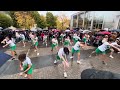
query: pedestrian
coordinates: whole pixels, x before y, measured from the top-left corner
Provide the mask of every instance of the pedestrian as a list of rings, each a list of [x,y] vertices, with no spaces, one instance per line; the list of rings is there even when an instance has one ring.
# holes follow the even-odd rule
[[[78,40],[74,46],[73,46],[71,51],[72,55],[70,58],[71,58],[71,66],[73,62],[73,59],[74,53],[77,53],[77,63],[80,64],[81,64],[80,57],[80,47],[84,48],[83,47],[83,44],[80,43],[80,40]]]
[[[11,50],[12,60],[14,60],[15,59],[15,55],[17,55],[17,54],[15,50],[16,50],[16,46],[15,44],[8,35],[1,43],[5,44],[3,47],[4,48],[9,45]],[[6,43],[6,44],[5,43]]]
[[[65,79],[67,76],[67,72],[66,74],[67,70],[68,66],[69,68],[69,64],[67,59],[67,55],[69,55],[69,49],[67,47],[64,47],[60,48],[57,54],[56,59],[58,59],[54,61],[54,65],[55,64],[59,61],[62,61],[63,66],[64,68],[63,67],[64,71],[64,75]]]
[[[117,49],[119,52],[120,50],[120,49],[110,43],[114,42],[113,41],[112,39],[108,40],[108,42],[105,42],[94,51],[93,51],[89,57],[93,56],[91,55],[95,53],[99,55],[99,57],[102,61],[103,64],[107,65],[108,58],[107,58],[106,54],[106,50],[110,48],[111,47]]]
[[[31,59],[30,58],[25,55],[27,54],[20,54],[18,57],[18,59],[20,62],[19,66],[21,71],[23,71],[19,74],[22,76],[25,75],[23,76],[29,78],[27,79],[32,79],[33,67],[32,62],[31,64]]]

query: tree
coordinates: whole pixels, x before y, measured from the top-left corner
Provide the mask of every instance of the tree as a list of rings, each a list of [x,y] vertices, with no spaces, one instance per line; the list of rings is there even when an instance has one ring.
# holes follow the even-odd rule
[[[47,27],[50,28],[55,28],[57,24],[56,23],[56,18],[51,12],[47,12],[46,15],[46,19]]]
[[[61,30],[64,30],[69,27],[70,23],[70,21],[66,15],[62,14],[58,16],[57,19],[57,28]]]
[[[7,16],[7,14],[1,13],[0,14],[0,27],[7,28],[13,25],[13,19],[12,21],[11,17]]]
[[[46,18],[42,15],[40,15],[41,23],[41,28],[46,28]]]
[[[29,12],[34,19],[36,24],[37,24],[37,27],[43,28],[45,26],[41,23],[43,23],[40,17],[40,14],[36,11],[29,11]]]
[[[19,28],[19,26],[16,19],[15,12],[16,11],[9,11],[8,13],[11,17],[13,21],[13,26],[17,28]]]
[[[34,19],[29,12],[25,11],[17,11],[19,12],[15,12],[15,19],[17,20],[17,24],[18,24],[20,28],[31,29],[31,27],[33,27],[35,23]]]

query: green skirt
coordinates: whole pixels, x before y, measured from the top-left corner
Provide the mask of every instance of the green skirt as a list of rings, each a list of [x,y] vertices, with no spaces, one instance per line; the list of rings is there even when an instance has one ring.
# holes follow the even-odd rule
[[[32,74],[33,72],[33,64],[31,67],[27,72],[27,74]],[[28,65],[26,65],[24,66],[23,67],[24,72],[28,67]]]
[[[9,48],[13,51],[17,50],[16,49],[16,45],[14,46],[12,46]]]

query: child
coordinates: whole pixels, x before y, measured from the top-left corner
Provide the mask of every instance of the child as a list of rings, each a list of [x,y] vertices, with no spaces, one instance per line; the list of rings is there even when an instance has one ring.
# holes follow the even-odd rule
[[[71,44],[69,36],[68,35],[65,39],[64,44],[65,47],[69,47],[68,48],[70,52],[70,46]]]
[[[75,45],[77,41],[80,40],[80,37],[77,36],[77,34],[74,34],[73,39]]]
[[[52,42],[52,43],[51,47],[53,48],[51,50],[52,52],[55,47],[58,52],[58,42],[57,38],[53,37]]]
[[[35,33],[33,41],[33,45],[35,46],[35,52],[37,52],[37,57],[39,55],[38,50],[38,37],[36,35]]]
[[[17,55],[15,49],[16,51],[16,46],[14,42],[12,41],[10,37],[7,36],[1,43],[6,43],[3,47],[3,48],[9,45],[11,50],[12,60],[16,59],[15,58],[15,55]]]
[[[44,35],[43,38],[43,45],[45,42],[47,48],[47,35]]]
[[[23,44],[23,47],[25,47],[25,36],[22,32],[20,35],[21,40]]]
[[[27,79],[32,79],[33,67],[31,61],[29,57],[26,57],[26,54],[20,54],[18,57],[18,58],[20,62],[20,66],[19,66],[21,71],[24,71],[19,74],[22,75],[24,74],[26,76],[23,76],[29,78]]]
[[[70,58],[72,59],[71,61],[72,63],[71,64],[72,66],[73,61],[73,57],[74,53],[77,53],[77,63],[80,64],[81,64],[80,59],[80,46],[83,47],[83,46],[80,42],[80,41],[79,39],[73,47],[71,53],[72,51],[72,56]]]
[[[54,61],[54,65],[55,64],[60,60],[61,60],[64,67],[64,76],[66,79],[67,75],[66,70],[68,66],[69,68],[68,60],[67,62],[67,57],[65,56],[69,55],[69,49],[66,47],[62,47],[64,48],[60,48],[57,54],[57,58],[56,56],[57,60]]]
[[[105,42],[94,51],[93,51],[89,57],[91,57],[93,53],[100,54],[100,58],[101,58],[103,64],[107,65],[106,60],[107,62],[106,50],[111,47],[117,49],[119,52],[120,50],[120,49],[111,44],[111,42],[114,40],[111,39],[107,42]]]

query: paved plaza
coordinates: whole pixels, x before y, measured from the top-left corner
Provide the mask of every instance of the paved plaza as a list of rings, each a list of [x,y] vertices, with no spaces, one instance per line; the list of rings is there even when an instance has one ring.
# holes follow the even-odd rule
[[[52,54],[50,47],[43,47],[41,44],[41,48],[40,46],[39,51],[40,55],[38,57],[36,54],[32,48],[31,48],[29,53],[28,55],[31,59],[34,66],[33,77],[33,79],[64,79],[63,74],[63,66],[61,62],[60,62],[56,65],[53,63],[55,59],[56,53],[58,52],[54,51]],[[116,57],[113,59],[109,58],[109,61],[107,66],[103,65],[101,61],[101,60],[98,59],[98,56],[94,56],[90,58],[89,59],[89,55],[95,48],[96,47],[88,46],[86,49],[82,50],[81,51],[81,60],[82,64],[80,64],[80,65],[76,63],[76,56],[74,62],[73,61],[73,66],[71,66],[70,58],[71,52],[69,56],[68,55],[70,66],[68,69],[67,74],[68,72],[68,77],[65,79],[78,79],[82,78],[80,76],[82,71],[89,68],[94,68],[100,70],[110,71],[118,74],[120,73],[120,69],[119,64],[120,66],[120,62],[119,58],[120,54],[115,53],[114,56]],[[19,63],[18,60],[13,61],[9,60],[0,68],[0,79],[26,79],[20,76],[19,75],[20,72],[18,67]],[[23,53],[27,53],[27,52],[30,47],[30,43],[27,43],[27,47],[24,48],[19,45],[21,44],[17,44],[17,50],[18,54]],[[10,54],[10,50],[9,49],[5,51],[5,53]]]

